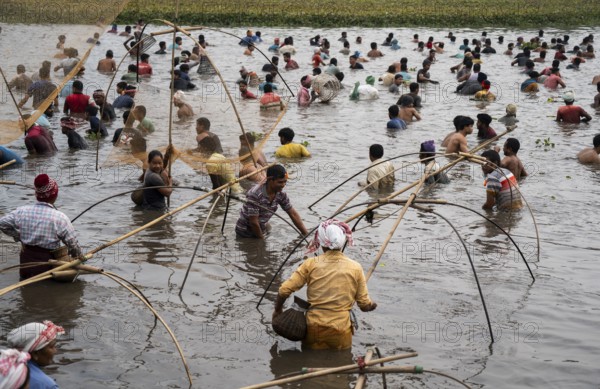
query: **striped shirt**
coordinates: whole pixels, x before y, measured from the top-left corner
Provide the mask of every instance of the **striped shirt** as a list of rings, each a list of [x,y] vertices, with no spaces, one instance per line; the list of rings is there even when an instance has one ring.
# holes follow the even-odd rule
[[[249,217],[258,215],[260,228],[263,233],[266,231],[266,224],[277,210],[279,204],[286,213],[291,210],[292,206],[286,193],[282,192],[277,192],[273,201],[271,202],[267,193],[266,183],[262,184],[258,184],[248,191],[246,195],[248,202],[244,203],[240,211],[240,216],[236,225],[236,233],[243,237],[254,237],[249,221]],[[257,206],[256,204],[260,205],[261,207]]]
[[[36,204],[20,207],[1,218],[0,219],[0,231],[1,231],[26,245],[40,247],[45,249],[52,250],[59,248],[62,242],[69,248],[69,252],[73,257],[77,257],[81,255],[81,249],[78,243],[74,229],[68,217],[63,213],[59,211],[51,204],[44,202],[37,202]]]
[[[484,183],[487,191],[493,193],[495,196],[498,209],[509,209],[511,208],[516,209],[522,207],[522,199],[518,187],[517,181],[514,175],[508,169],[498,168],[489,174],[488,174]]]

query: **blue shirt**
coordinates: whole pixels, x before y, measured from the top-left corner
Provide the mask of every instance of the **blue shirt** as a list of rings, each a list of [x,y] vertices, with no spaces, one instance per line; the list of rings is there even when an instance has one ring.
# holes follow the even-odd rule
[[[277,90],[278,89],[276,84],[272,83],[269,83],[265,81],[266,82],[260,83],[258,87],[260,91],[264,91],[264,86],[268,84],[271,85],[273,91]]]
[[[395,118],[388,121],[387,126],[388,129],[406,129],[407,127],[406,123],[401,119],[397,118]]]
[[[6,148],[7,147],[0,146],[0,154],[1,152],[0,160],[0,164],[3,164],[8,162],[12,160],[16,160],[15,164],[20,164],[24,163],[23,159],[17,154],[14,152]]]
[[[113,102],[113,108],[125,108],[129,109],[133,107],[134,105],[134,101],[132,97],[126,94],[117,97]]]
[[[239,45],[246,46],[248,46],[253,43],[253,37],[246,36],[240,40]]]
[[[34,361],[30,360],[27,363],[29,371],[29,389],[57,389],[59,388],[55,381],[44,373]]]

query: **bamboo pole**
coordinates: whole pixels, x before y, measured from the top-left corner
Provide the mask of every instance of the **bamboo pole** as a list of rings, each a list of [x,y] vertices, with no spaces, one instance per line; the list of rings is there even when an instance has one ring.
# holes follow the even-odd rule
[[[480,150],[505,135],[513,131],[517,126],[507,127],[507,130],[484,142],[470,150],[468,154],[472,154]],[[440,173],[447,170],[466,159],[464,156],[458,156],[457,159],[445,165],[439,169],[434,172],[430,173],[429,176]],[[419,181],[416,181],[403,188],[389,195],[384,199],[391,199],[407,191],[417,185],[418,185]],[[352,216],[345,220],[346,224],[375,208],[377,206],[369,206],[364,210]]]
[[[405,373],[420,374],[424,371],[422,367],[417,365],[413,366],[383,366],[385,367],[377,366],[367,367],[363,369],[356,368],[342,372],[341,374],[360,374],[359,379],[365,374],[374,374],[397,373]],[[322,371],[328,368],[311,368],[306,370],[310,372],[317,371]],[[354,389],[360,389],[357,385]],[[334,373],[339,375],[340,373]]]
[[[285,384],[322,376],[330,374],[346,372],[345,371],[358,368],[358,364],[352,364],[332,368],[328,368],[324,370],[312,372],[298,376],[286,378],[284,379],[274,380],[264,383],[247,386],[240,389],[258,389],[271,387]],[[366,366],[370,366],[401,359],[410,358],[418,356],[418,353],[414,352],[413,353],[401,354],[372,360],[366,363]]]
[[[223,86],[225,92],[231,104],[245,140],[255,167],[258,168],[258,165],[251,148],[249,142],[246,137],[246,133],[239,113],[227,85],[220,72],[213,62],[204,49],[194,37],[186,30],[168,21],[164,20],[159,20],[169,26],[173,28],[174,35],[176,31],[180,31],[194,41],[195,44],[198,45],[200,54],[206,55],[209,62],[215,71]],[[171,98],[172,101],[172,95]]]
[[[364,384],[365,384],[367,376],[361,372],[357,380],[355,387],[355,389],[363,389]],[[364,361],[366,363],[370,362],[373,356],[374,352],[372,349],[368,349]],[[358,369],[361,370],[363,369]]]
[[[396,230],[403,218],[406,212],[414,200],[417,196],[426,179],[430,175],[430,171],[433,167],[435,161],[431,161],[427,166],[425,172],[419,181],[416,189],[413,191],[404,205],[397,219],[392,228],[389,232],[387,237],[376,256],[370,268],[367,273],[366,278],[367,283],[375,270],[379,261],[380,260]]]
[[[179,296],[181,296],[194,260],[198,249],[202,240],[203,235],[209,219],[217,204],[222,197],[218,196],[213,203],[208,213],[198,239],[187,269],[179,292]],[[228,200],[229,202],[229,197]]]
[[[371,187],[378,182],[392,173],[390,172],[381,177],[375,181],[371,183],[369,183],[364,187],[355,192],[352,196],[345,201],[334,213],[339,213],[343,209],[355,198],[361,193]],[[394,169],[393,174],[397,171],[405,168],[412,165],[423,162],[423,161],[430,160],[435,158],[435,156],[431,156],[433,157],[428,157],[424,159],[420,159],[416,161],[410,163],[406,165],[403,164],[400,168]],[[441,155],[446,156],[449,154],[441,153],[436,153],[436,155]],[[372,166],[369,166],[368,170]]]
[[[17,162],[16,161],[14,158],[13,160],[11,160],[1,165],[0,166],[0,170],[4,169],[4,168],[9,166]]]
[[[128,290],[141,301],[150,309],[155,316],[163,325],[169,334],[173,341],[181,358],[191,387],[193,382],[189,368],[181,347],[178,341],[173,332],[164,320],[160,315],[138,292],[131,288],[122,281],[110,273],[106,272],[101,272],[100,274],[104,275],[124,287]]]
[[[134,230],[96,248],[84,255],[85,260],[89,259],[96,253],[119,242],[128,238],[154,225],[166,218],[173,215],[194,204],[212,195],[237,183],[241,180],[258,173],[271,166],[270,164],[242,177],[238,178],[227,184],[225,184],[197,198],[186,203],[172,211],[166,213],[146,224]],[[0,290],[0,296],[28,284],[34,283],[43,279],[52,278],[51,273],[54,271],[58,271],[65,270],[74,266],[80,265],[82,261],[78,259],[64,264],[53,270],[48,271]]]

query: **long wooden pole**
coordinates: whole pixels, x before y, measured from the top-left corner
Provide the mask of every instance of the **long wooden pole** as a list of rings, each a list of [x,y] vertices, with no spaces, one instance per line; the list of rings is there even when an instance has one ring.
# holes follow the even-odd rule
[[[190,33],[186,30],[170,22],[165,20],[160,20],[165,24],[173,28],[173,32],[180,31],[194,41],[196,45],[198,45],[200,54],[205,55],[209,61],[210,65],[212,66],[221,82],[221,83],[234,111],[236,117],[241,129],[247,147],[250,153],[254,166],[258,168],[257,162],[252,152],[249,141],[247,139],[245,130],[242,122],[241,117],[238,111],[232,96],[227,85],[220,72],[206,52],[196,39],[194,39]]]
[[[412,203],[415,199],[417,195],[430,173],[429,172],[433,167],[435,162],[431,161],[426,168],[426,172],[425,173],[418,182],[417,187],[411,194],[406,202],[403,207],[397,219],[392,228],[389,232],[387,237],[377,254],[370,268],[367,273],[366,277],[367,283],[375,270],[379,261],[380,260],[396,230],[403,218],[406,212]]]
[[[11,160],[1,165],[0,166],[0,170],[13,164],[17,162],[16,161],[14,158],[13,160]]]
[[[366,381],[367,376],[361,372],[357,380],[355,387],[355,389],[362,389]],[[373,356],[374,352],[372,349],[368,349],[364,359],[365,363],[369,363],[371,360]],[[358,369],[361,370],[363,369]]]
[[[480,150],[505,135],[513,131],[517,126],[513,126],[511,127],[507,127],[507,130],[500,134],[484,142],[470,150],[468,154],[472,154]],[[439,169],[434,172],[432,172],[426,177],[434,175],[442,172],[449,169],[467,158],[460,156],[457,159],[445,165]],[[419,179],[403,188],[389,195],[384,199],[391,199],[405,192],[419,184]],[[345,222],[348,223],[353,220],[359,217],[377,207],[377,205],[373,205],[358,213],[346,219]]]
[[[249,174],[236,179],[229,183],[221,186],[197,198],[186,203],[170,212],[166,213],[146,224],[134,230],[96,248],[84,255],[86,260],[92,257],[96,253],[119,242],[128,238],[154,225],[166,218],[175,214],[216,193],[233,185],[244,179],[254,175],[270,167],[272,165],[268,165],[257,170]],[[52,278],[51,272],[65,270],[74,266],[80,265],[83,262],[79,259],[75,260],[60,266],[58,268],[50,270],[0,290],[0,296],[5,294],[22,286],[34,283],[41,280],[42,277]]]
[[[265,383],[247,386],[240,389],[258,389],[271,387],[285,384],[300,381],[306,379],[318,377],[330,374],[344,372],[348,370],[355,369],[359,367],[357,364],[352,364],[343,366],[325,369],[326,370],[317,371],[293,377],[285,378],[286,379],[273,380]],[[372,360],[364,364],[367,366],[376,365],[382,363],[393,361],[401,359],[410,358],[418,356],[417,352],[397,355]]]

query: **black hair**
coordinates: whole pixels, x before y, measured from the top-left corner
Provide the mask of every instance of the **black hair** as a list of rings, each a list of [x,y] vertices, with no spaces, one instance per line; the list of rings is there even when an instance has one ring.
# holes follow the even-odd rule
[[[416,82],[412,82],[409,86],[410,92],[416,92],[419,88],[419,84]]]
[[[475,72],[479,72],[481,69],[481,64],[477,63],[473,65],[473,71]]]
[[[209,119],[205,117],[201,117],[196,120],[197,125],[202,125],[206,131],[208,131],[210,130],[210,126],[211,124]]]
[[[287,173],[285,168],[281,165],[277,164],[277,165],[270,166],[267,170],[267,179],[277,180],[278,179],[286,178]]]
[[[282,128],[278,133],[278,137],[282,137],[287,141],[291,142],[293,139],[295,135],[294,131],[290,128],[288,127],[284,127],[286,128]]]
[[[131,64],[129,65],[128,66],[128,71],[131,72],[137,72],[137,68],[138,69],[136,65],[135,64]]]
[[[515,138],[508,138],[506,141],[506,146],[512,150],[516,155],[520,148],[520,142]]]
[[[263,90],[266,93],[274,92],[273,91],[272,85],[268,84],[265,84]]]
[[[335,58],[331,58],[330,60],[330,64],[334,64],[333,65],[337,66],[337,59]]]
[[[500,157],[499,153],[494,150],[486,150],[480,155],[483,157],[487,159],[498,167],[500,166]]]
[[[125,89],[127,86],[128,85],[127,82],[123,81],[119,82],[116,85],[117,88],[125,90]]]
[[[150,55],[146,53],[145,53],[141,55],[140,58],[143,61],[149,59]]]
[[[412,96],[407,95],[403,95],[400,99],[401,106],[406,107],[414,103],[414,100]]]
[[[104,55],[108,58],[113,58],[114,55],[112,50],[107,50],[106,55]]]
[[[596,135],[593,139],[593,142],[594,148],[600,147],[600,134]]]
[[[73,81],[72,88],[75,89],[82,91],[83,89],[83,83],[79,80]]]
[[[153,150],[148,153],[148,161],[149,163],[155,158],[153,157],[159,156],[164,160],[163,154],[158,150]]]
[[[313,75],[316,76],[322,73],[322,69],[317,67],[318,68],[313,68]]]
[[[273,75],[269,74],[268,74],[265,76],[266,82],[271,83],[273,82]]]
[[[335,76],[340,82],[344,80],[345,74],[342,72],[337,72],[335,75]]]
[[[394,105],[396,104],[392,105],[388,108],[388,113],[390,117],[397,117],[399,113],[399,109],[398,105]]]
[[[382,145],[378,144],[374,144],[370,146],[369,151],[370,156],[374,158],[375,159],[379,159],[383,157],[384,153],[384,149]]]
[[[371,42],[370,46],[373,50],[377,48],[377,43],[375,42]]]
[[[477,115],[477,119],[482,122],[488,126],[489,126],[492,120],[492,118],[489,114],[481,113]]]
[[[459,131],[463,129],[468,126],[474,125],[474,120],[471,118],[467,116],[460,116],[460,118],[458,122],[458,126],[457,131]]]

